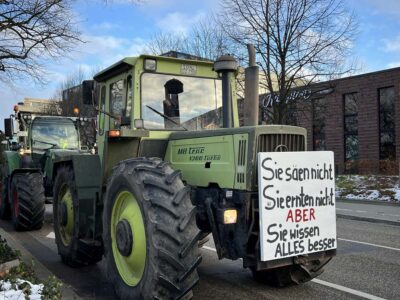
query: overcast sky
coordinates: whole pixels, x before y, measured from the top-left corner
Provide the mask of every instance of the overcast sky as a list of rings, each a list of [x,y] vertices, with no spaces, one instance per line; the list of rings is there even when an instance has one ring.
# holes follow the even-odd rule
[[[17,83],[15,87],[1,86],[0,101],[0,128],[3,128],[3,118],[11,113],[12,106],[26,97],[41,98],[47,98],[52,96],[58,83],[79,68],[89,73],[107,66],[126,56],[134,56],[139,54],[144,43],[155,33],[161,30],[170,30],[185,34],[192,24],[206,16],[212,11],[218,9],[218,0],[143,0],[144,4],[138,5],[128,4],[129,0],[112,0],[110,5],[101,4],[97,1],[77,1],[75,8],[83,38],[87,43],[78,46],[76,53],[71,53],[70,57],[55,62],[47,61],[47,67],[49,72],[48,79],[50,83],[44,86],[39,86],[29,82]],[[350,10],[354,10],[359,23],[359,35],[354,44],[353,54],[362,67],[358,73],[375,71],[400,66],[400,33],[398,29],[400,24],[400,0],[347,0]]]

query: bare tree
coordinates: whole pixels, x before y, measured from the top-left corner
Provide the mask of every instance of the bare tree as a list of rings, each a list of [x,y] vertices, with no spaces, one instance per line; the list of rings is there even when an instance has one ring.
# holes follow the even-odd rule
[[[172,51],[183,52],[185,47],[186,41],[186,37],[177,34],[172,32],[161,32],[156,33],[144,47],[143,51],[149,54],[159,55],[167,52]]]
[[[57,88],[51,100],[55,101],[60,103],[61,111],[62,116],[74,116],[74,111],[73,113],[74,108],[79,108],[82,112],[83,105],[79,97],[69,97],[69,99],[65,99],[63,96],[63,91],[71,89],[78,86],[85,80],[92,77],[88,74],[80,67],[72,73],[67,76],[66,79],[59,83]]]
[[[271,108],[266,111],[270,123],[281,124],[292,123],[294,106],[297,99],[293,91],[300,86],[304,89],[317,81],[331,79],[346,74],[354,68],[346,59],[350,51],[356,28],[354,16],[347,10],[342,0],[222,0],[222,10],[217,19],[225,34],[236,43],[244,46],[248,43],[254,44],[257,52],[258,63],[262,72],[260,81],[272,96]]]
[[[160,32],[154,35],[152,39],[144,46],[144,51],[152,54],[159,55],[166,52],[171,51],[183,52],[195,56],[211,60],[214,60],[221,55],[229,52],[232,45],[229,45],[227,38],[211,17],[201,20],[192,26],[186,35],[173,32]]]
[[[71,1],[53,0],[6,0],[1,2],[0,7],[0,80],[4,82],[27,77],[31,77],[37,81],[43,81],[43,61],[47,58],[55,58],[63,56],[74,47],[77,42],[80,42],[79,33],[73,22],[74,18],[72,14]]]
[[[190,33],[186,40],[185,50],[192,53],[197,56],[206,58],[212,60],[214,60],[220,56],[229,52],[230,52],[232,45],[229,45],[225,35],[212,18],[206,18],[193,25],[191,29]]]

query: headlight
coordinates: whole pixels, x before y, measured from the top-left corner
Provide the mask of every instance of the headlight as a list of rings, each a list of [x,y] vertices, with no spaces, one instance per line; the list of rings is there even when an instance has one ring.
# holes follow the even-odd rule
[[[235,224],[237,221],[237,210],[235,209],[228,209],[224,211],[224,224]]]
[[[155,59],[145,59],[144,62],[144,69],[147,71],[156,71],[157,65],[157,63]]]
[[[88,120],[87,116],[86,118],[85,116],[83,119],[84,122],[87,122]]]

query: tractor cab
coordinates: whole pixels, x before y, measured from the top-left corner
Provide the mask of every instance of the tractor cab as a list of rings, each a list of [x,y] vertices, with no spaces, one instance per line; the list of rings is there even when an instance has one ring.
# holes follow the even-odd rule
[[[143,55],[135,58],[125,58],[107,69],[97,74],[94,78],[98,83],[100,116],[99,124],[100,134],[108,130],[124,128],[161,131],[182,130],[187,131],[213,129],[222,127],[222,80],[213,69],[213,63],[205,61],[185,60],[167,57]]]
[[[216,129],[223,127],[222,92],[222,79],[214,70],[213,62],[193,60],[187,60],[160,56],[142,55],[138,57],[128,57],[118,62],[94,76],[96,83],[95,103],[99,110],[97,137],[98,150],[105,169],[105,174],[109,174],[112,167],[119,159],[142,155],[164,157],[167,141],[172,131],[198,131]],[[231,118],[235,127],[239,126],[237,106],[232,104],[234,110],[231,114]],[[231,94],[235,95],[235,83],[233,75],[230,80]],[[86,99],[87,104],[91,103],[93,99]],[[140,144],[138,137],[142,137]]]

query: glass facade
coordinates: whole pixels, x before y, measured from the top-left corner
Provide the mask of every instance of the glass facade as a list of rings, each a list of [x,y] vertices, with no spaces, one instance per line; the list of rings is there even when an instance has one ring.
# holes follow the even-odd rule
[[[379,123],[380,143],[380,147],[379,151],[381,160],[387,159],[390,160],[396,160],[395,131],[395,92],[394,87],[388,87],[386,88],[382,88],[378,90],[379,98]]]
[[[358,139],[358,93],[349,93],[344,95],[344,139],[345,161],[350,161],[358,159],[359,150]]]

